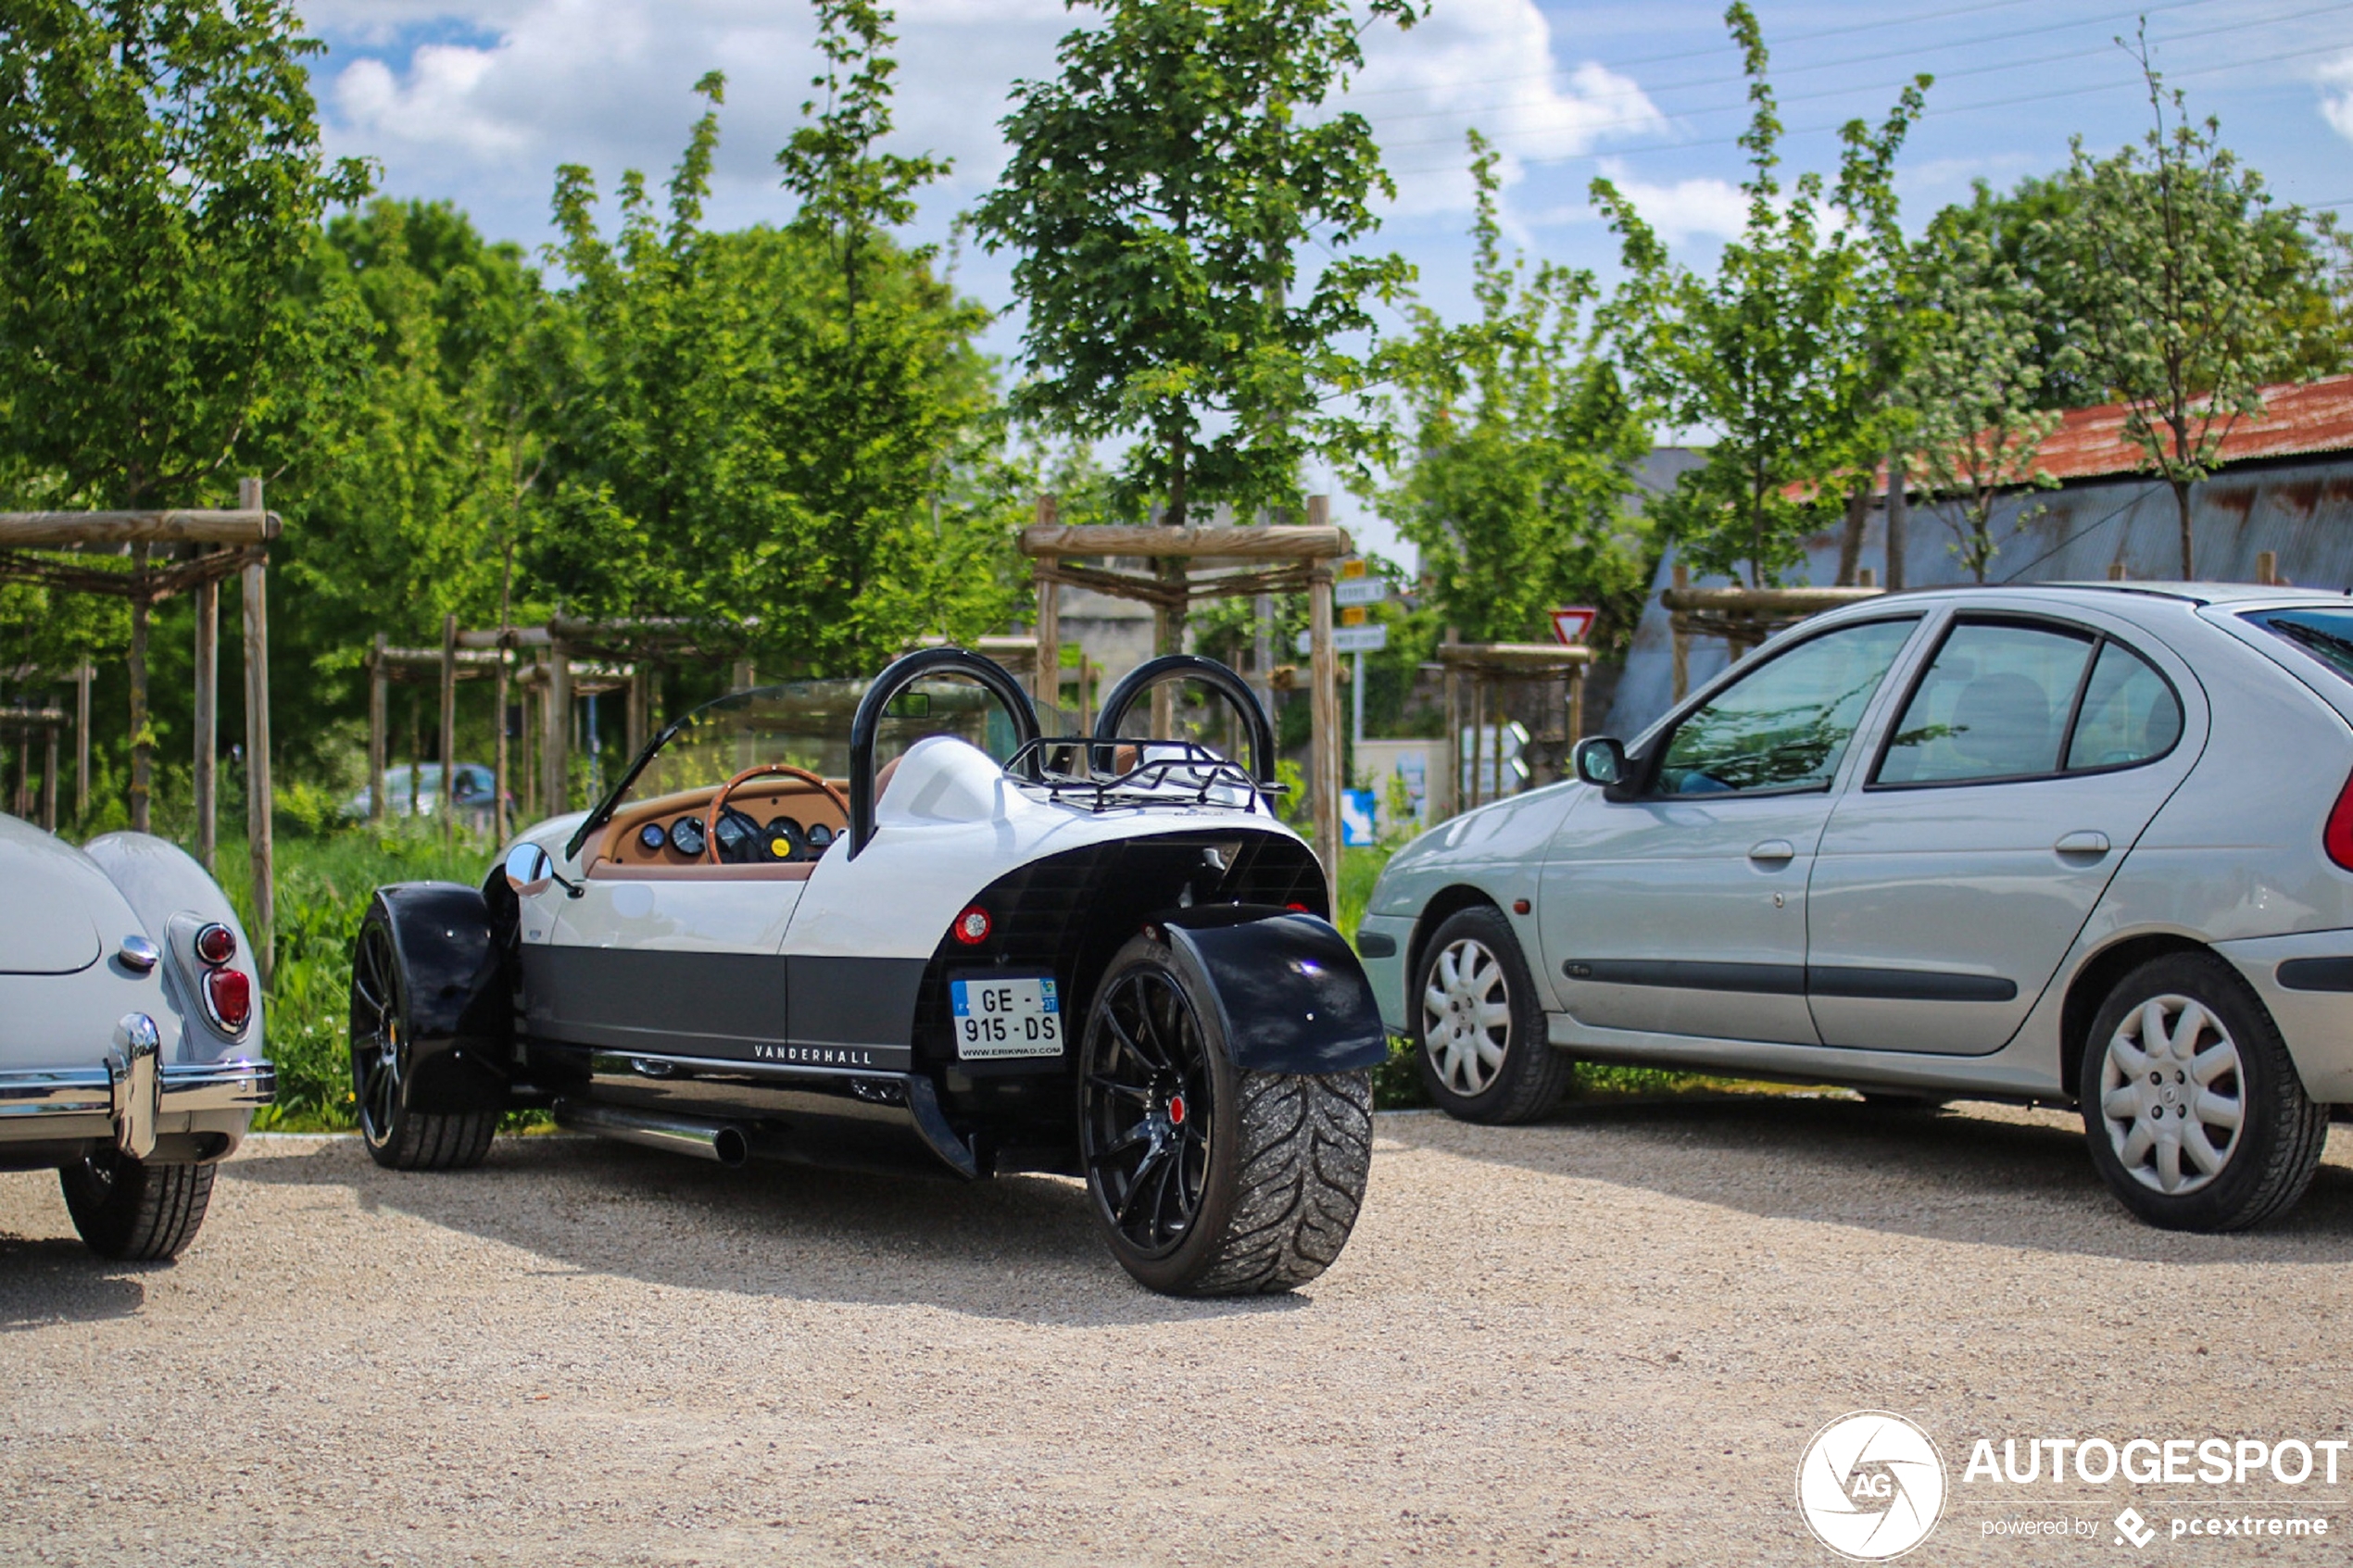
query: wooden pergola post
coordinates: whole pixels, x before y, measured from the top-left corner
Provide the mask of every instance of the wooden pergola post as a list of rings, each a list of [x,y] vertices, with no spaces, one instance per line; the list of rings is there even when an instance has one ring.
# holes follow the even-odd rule
[[[1032,674],[1032,697],[1041,708],[1059,705],[1059,668],[1060,647],[1058,558],[1041,555],[1034,558],[1033,570],[1036,604],[1035,627],[1037,647]],[[1041,529],[1055,528],[1058,519],[1058,497],[1047,493],[1037,497],[1034,525]]]
[[[551,642],[545,666],[547,676],[542,703],[543,734],[542,740],[543,790],[546,816],[562,815],[569,808],[568,770],[572,700],[569,648],[564,644]]]
[[[1334,625],[1334,571],[1330,558],[1315,562],[1309,587],[1313,717],[1311,742],[1311,765],[1315,848],[1326,868],[1331,910],[1338,916],[1338,884],[1342,847],[1340,825],[1342,744],[1338,687],[1338,657],[1331,641]],[[1329,497],[1315,495],[1308,497],[1308,527],[1318,530],[1329,527]]]
[[[1538,683],[1547,691],[1563,690],[1564,739],[1570,750],[1583,733],[1584,674],[1595,656],[1588,646],[1550,644],[1468,644],[1449,640],[1437,648],[1448,694],[1448,733],[1446,769],[1453,784],[1446,797],[1432,794],[1432,819],[1440,821],[1504,794],[1502,731],[1509,721],[1504,691],[1511,686]],[[1487,788],[1491,727],[1494,730],[1493,751],[1495,787]],[[1467,712],[1461,696],[1468,689]],[[1469,730],[1468,746],[1461,737]]]
[[[57,831],[58,800],[58,745],[57,725],[50,725],[45,732],[43,780],[42,825],[45,831],[53,834]]]
[[[503,644],[496,649],[497,660],[494,674],[494,791],[493,822],[494,837],[503,846],[512,830],[508,816],[508,799],[510,789],[510,764],[509,721],[510,696],[510,652]]]
[[[1768,588],[1691,588],[1687,570],[1679,562],[1674,570],[1674,585],[1661,594],[1661,605],[1669,612],[1674,662],[1674,701],[1680,702],[1689,692],[1688,646],[1692,636],[1718,636],[1725,641],[1735,663],[1777,632],[1812,616],[1844,604],[1880,596],[1883,590],[1874,585]]]
[[[455,797],[457,649],[458,619],[454,612],[445,614],[441,651],[439,705],[441,785],[439,798],[445,845],[454,841],[457,819]]]
[[[195,821],[195,857],[208,873],[215,871],[217,833],[218,679],[219,584],[215,579],[199,583],[195,594],[193,788]]]
[[[86,661],[76,669],[76,717],[75,723],[77,742],[75,817],[78,822],[87,817],[89,805],[91,746],[92,686],[95,669]]]
[[[1158,626],[1174,625],[1173,611],[1196,599],[1304,592],[1310,596],[1314,732],[1309,771],[1315,846],[1322,861],[1335,914],[1338,896],[1340,739],[1337,656],[1331,646],[1333,563],[1352,549],[1346,533],[1329,524],[1327,497],[1311,497],[1308,526],[1066,526],[1041,521],[1023,531],[1019,548],[1035,561],[1040,605],[1032,691],[1059,697],[1059,616],[1046,585],[1068,583],[1153,605]],[[1072,562],[1074,558],[1142,558],[1152,564],[1153,575]],[[1173,726],[1173,695],[1164,684],[1154,688],[1154,730],[1165,735]],[[1240,566],[1196,574],[1191,564],[1205,558]],[[1054,515],[1041,498],[1040,518]]]
[[[242,568],[245,699],[248,839],[252,881],[253,930],[249,933],[259,978],[267,990],[274,971],[274,856],[267,624],[266,566],[258,553]],[[263,484],[258,477],[239,482],[240,510],[263,512]]]
[[[1443,685],[1446,731],[1443,743],[1444,778],[1433,803],[1433,820],[1443,821],[1462,812],[1464,757],[1462,744],[1463,720],[1461,699],[1461,675],[1452,663],[1444,665]],[[1449,627],[1444,646],[1460,646],[1454,629]]]
[[[380,825],[388,816],[386,798],[388,699],[389,671],[385,659],[387,636],[380,632],[375,637],[367,660],[369,678],[369,733],[367,759],[371,803],[369,820]]]
[[[142,592],[131,599],[131,634],[126,661],[129,688],[131,769],[129,790],[129,825],[132,832],[145,834],[151,830],[152,764],[147,661],[151,603]],[[142,543],[132,545],[133,575],[145,576],[149,546]]]

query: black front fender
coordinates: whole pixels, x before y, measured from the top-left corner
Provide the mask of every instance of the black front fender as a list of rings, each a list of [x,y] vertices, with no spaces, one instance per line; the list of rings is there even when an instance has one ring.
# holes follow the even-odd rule
[[[380,887],[373,896],[389,930],[407,990],[410,1031],[410,1057],[404,1089],[407,1105],[436,1114],[506,1108],[511,1073],[513,1023],[511,981],[481,890],[450,883],[416,883]]]
[[[1172,947],[1193,965],[1215,999],[1231,1059],[1241,1069],[1295,1074],[1323,1074],[1367,1069],[1386,1060],[1389,1047],[1374,992],[1353,951],[1338,930],[1320,917],[1306,913],[1231,906],[1206,906],[1160,917]]]

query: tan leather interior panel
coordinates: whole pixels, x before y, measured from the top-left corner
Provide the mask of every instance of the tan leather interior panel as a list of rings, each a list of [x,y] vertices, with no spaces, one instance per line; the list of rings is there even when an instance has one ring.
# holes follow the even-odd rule
[[[812,862],[772,862],[742,866],[712,866],[701,858],[689,858],[668,847],[649,852],[636,839],[641,827],[652,821],[667,826],[686,816],[703,818],[718,787],[711,785],[635,802],[618,809],[604,833],[588,873],[596,876],[603,867],[624,876],[630,869],[669,868],[683,871],[702,865],[712,875],[798,870]],[[805,829],[822,823],[838,838],[847,832],[847,818],[830,797],[799,780],[762,777],[747,783],[730,797],[730,804],[764,826],[782,815],[793,818]],[[846,796],[849,789],[845,781],[829,781]]]

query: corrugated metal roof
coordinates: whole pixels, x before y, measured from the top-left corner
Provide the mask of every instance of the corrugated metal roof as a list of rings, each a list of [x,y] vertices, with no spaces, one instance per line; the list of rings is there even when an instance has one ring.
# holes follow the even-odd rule
[[[2264,388],[2262,415],[2239,420],[2223,438],[2220,457],[2223,465],[2252,459],[2353,450],[2353,374]],[[2141,450],[2123,437],[2125,406],[2113,404],[2070,410],[2041,445],[2037,465],[2061,482],[2133,472],[2143,470]]]

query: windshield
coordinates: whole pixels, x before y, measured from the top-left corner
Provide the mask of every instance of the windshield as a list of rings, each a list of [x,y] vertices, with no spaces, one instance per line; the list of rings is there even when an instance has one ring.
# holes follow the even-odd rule
[[[2353,608],[2296,608],[2252,612],[2246,619],[2300,646],[2347,682],[2353,682]]]
[[[849,774],[850,722],[869,683],[843,680],[806,682],[761,687],[724,697],[695,710],[656,740],[655,746],[609,804],[613,808],[677,792],[714,786],[761,763],[786,763],[839,782]],[[875,763],[878,770],[921,739],[936,734],[965,739],[1002,763],[1016,748],[1013,723],[995,696],[975,684],[949,673],[916,681],[893,699],[876,734]]]

